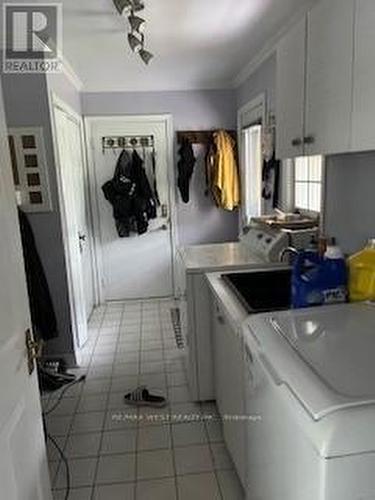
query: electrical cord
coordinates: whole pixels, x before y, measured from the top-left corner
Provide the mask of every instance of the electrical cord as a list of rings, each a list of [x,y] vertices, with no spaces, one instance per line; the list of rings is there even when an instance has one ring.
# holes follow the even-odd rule
[[[50,440],[57,450],[63,463],[64,463],[66,470],[66,491],[64,500],[68,500],[70,495],[71,486],[70,475],[70,471],[68,461],[66,457],[54,438],[48,433],[47,434],[47,438]]]
[[[47,416],[55,410],[59,405],[65,393],[73,386],[86,380],[86,375],[82,375],[80,378],[68,384],[64,387],[60,393],[58,398],[51,408],[47,408],[47,410],[42,415]]]
[[[68,500],[70,495],[71,486],[71,482],[69,464],[67,459],[65,455],[60,447],[54,438],[47,432],[46,433],[47,439],[49,439],[57,450],[63,463],[64,463],[66,471],[66,491],[64,500]],[[86,375],[82,375],[81,377],[68,384],[64,387],[60,393],[58,398],[51,408],[48,409],[42,413],[43,419],[46,426],[45,416],[46,417],[51,414],[59,405],[65,393],[73,386],[86,380]]]

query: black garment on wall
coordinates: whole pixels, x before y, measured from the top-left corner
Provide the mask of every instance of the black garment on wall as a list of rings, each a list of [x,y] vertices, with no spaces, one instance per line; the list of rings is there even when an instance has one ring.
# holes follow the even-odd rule
[[[181,194],[182,199],[184,203],[189,203],[189,187],[191,178],[193,174],[196,159],[194,155],[193,148],[191,144],[188,139],[184,138],[181,145],[179,152],[180,158],[178,162],[178,179],[177,183]]]
[[[272,208],[278,208],[279,206],[280,177],[280,170],[281,162],[275,158],[275,153],[272,158],[268,161],[264,160],[263,165],[262,178],[263,184],[262,195],[263,199],[272,202]]]
[[[37,249],[33,232],[27,216],[20,208],[18,211],[26,275],[31,317],[34,333],[39,337],[46,341],[58,336],[56,318],[48,285],[40,258]]]
[[[131,156],[128,151],[123,150],[117,162],[113,178],[105,183],[102,188],[105,198],[111,203],[117,231],[120,237],[129,237],[132,231],[140,235],[147,232],[149,220],[157,217],[156,203],[141,159],[135,150]]]

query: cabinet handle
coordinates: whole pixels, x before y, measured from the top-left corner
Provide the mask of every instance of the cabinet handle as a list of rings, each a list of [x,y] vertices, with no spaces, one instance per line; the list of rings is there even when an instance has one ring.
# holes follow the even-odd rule
[[[300,138],[296,138],[292,140],[291,143],[293,147],[298,147],[302,145],[302,139]]]
[[[308,136],[307,135],[304,139],[304,144],[309,145],[314,144],[315,142],[315,137],[312,135]]]

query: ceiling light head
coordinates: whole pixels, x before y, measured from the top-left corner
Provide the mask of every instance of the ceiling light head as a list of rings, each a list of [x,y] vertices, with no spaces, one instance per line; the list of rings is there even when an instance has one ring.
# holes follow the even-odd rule
[[[132,1],[130,0],[113,0],[113,2],[116,8],[120,15],[125,14],[123,13],[127,14],[131,12],[133,7]]]
[[[152,58],[154,57],[153,54],[146,50],[142,48],[139,52],[139,54],[141,58],[146,65],[148,65]]]
[[[145,24],[145,20],[140,17],[136,16],[132,14],[128,18],[132,31],[135,31],[141,33],[144,31]]]
[[[128,36],[128,40],[130,47],[133,52],[140,52],[142,48],[142,41],[132,33],[129,33]]]
[[[143,2],[141,1],[143,0],[133,0],[132,3],[133,11],[136,12],[142,11],[145,7]]]

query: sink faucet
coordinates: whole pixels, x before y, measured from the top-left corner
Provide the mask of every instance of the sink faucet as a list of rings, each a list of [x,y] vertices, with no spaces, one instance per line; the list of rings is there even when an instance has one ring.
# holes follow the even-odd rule
[[[283,262],[284,258],[286,254],[291,253],[295,255],[296,256],[298,256],[299,252],[298,251],[295,247],[290,246],[288,247],[284,247],[286,248],[282,249],[279,255],[279,262]]]

